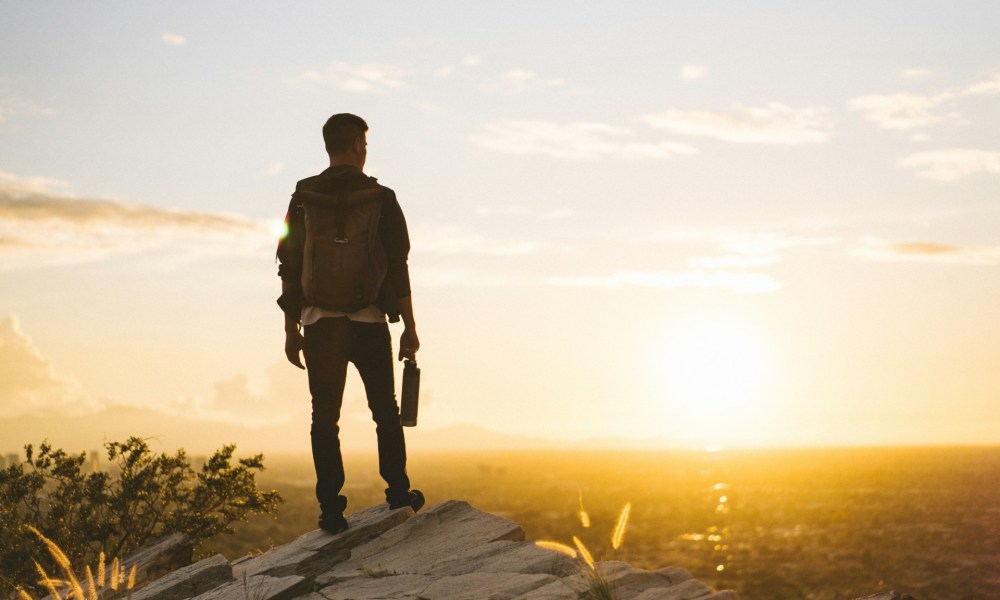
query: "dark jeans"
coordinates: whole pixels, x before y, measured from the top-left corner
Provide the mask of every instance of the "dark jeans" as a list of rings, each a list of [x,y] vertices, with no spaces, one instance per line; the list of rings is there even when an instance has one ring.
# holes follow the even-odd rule
[[[406,454],[404,437],[395,396],[391,341],[387,323],[354,322],[345,317],[326,317],[304,328],[304,352],[312,401],[311,443],[317,479],[316,492],[323,514],[342,514],[346,506],[346,498],[340,495],[345,479],[338,424],[343,398],[348,361],[355,365],[364,384],[369,408],[376,426],[380,474],[387,484],[386,497],[389,503],[407,503],[410,484],[406,471]]]

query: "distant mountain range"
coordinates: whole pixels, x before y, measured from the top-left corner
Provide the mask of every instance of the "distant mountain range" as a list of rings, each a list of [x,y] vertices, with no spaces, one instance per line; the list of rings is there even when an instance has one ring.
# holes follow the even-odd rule
[[[100,449],[104,441],[123,441],[132,435],[147,438],[154,450],[170,452],[183,447],[191,454],[207,454],[227,443],[236,443],[238,456],[259,452],[289,454],[309,453],[310,449],[308,417],[264,427],[250,427],[240,423],[188,418],[148,408],[129,406],[116,406],[93,414],[82,416],[23,416],[0,419],[0,456],[23,452],[23,446],[48,440],[54,447],[75,452]],[[463,424],[439,428],[418,427],[405,429],[410,448],[425,451],[472,450],[511,450],[610,447],[629,447],[637,444],[617,439],[563,441],[498,432],[480,426]],[[376,440],[373,421],[345,417],[341,423],[341,442],[345,452],[376,452]]]

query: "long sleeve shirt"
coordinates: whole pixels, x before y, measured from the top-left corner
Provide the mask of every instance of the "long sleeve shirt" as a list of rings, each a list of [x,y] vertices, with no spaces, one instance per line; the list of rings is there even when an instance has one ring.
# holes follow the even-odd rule
[[[385,252],[388,268],[375,305],[387,315],[391,323],[399,320],[399,300],[410,296],[411,292],[407,260],[410,247],[407,226],[400,206],[393,191],[377,183],[375,179],[364,175],[359,169],[351,166],[337,166],[328,168],[319,175],[299,181],[295,189],[327,193],[336,193],[378,187],[386,191],[379,223],[379,237]],[[298,320],[306,301],[302,289],[303,252],[305,244],[304,208],[293,197],[285,217],[285,234],[279,242],[277,252],[279,264],[278,274],[284,283],[284,292],[277,302],[284,312]]]

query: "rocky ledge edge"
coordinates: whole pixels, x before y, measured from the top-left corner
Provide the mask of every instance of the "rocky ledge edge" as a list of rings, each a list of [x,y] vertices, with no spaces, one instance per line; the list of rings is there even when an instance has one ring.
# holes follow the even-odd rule
[[[333,535],[318,529],[264,553],[229,561],[219,554],[180,568],[173,567],[186,552],[190,560],[190,544],[180,535],[169,536],[125,561],[138,566],[138,587],[132,591],[132,600],[295,600],[578,600],[589,587],[579,562],[562,553],[545,549],[525,540],[524,530],[512,521],[478,510],[463,501],[450,500],[430,507],[416,514],[408,508],[391,510],[384,503],[348,515],[349,530]],[[648,572],[618,561],[604,561],[596,565],[620,600],[739,600],[735,591],[715,591],[680,568],[668,567]],[[904,600],[901,595],[888,591],[866,600]]]

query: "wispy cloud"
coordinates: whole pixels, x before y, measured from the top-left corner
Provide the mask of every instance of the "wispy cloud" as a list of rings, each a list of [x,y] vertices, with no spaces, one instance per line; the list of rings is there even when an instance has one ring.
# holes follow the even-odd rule
[[[848,108],[863,113],[865,119],[874,123],[882,129],[895,130],[909,130],[947,121],[955,123],[963,123],[964,119],[958,111],[942,111],[940,107],[954,100],[974,96],[1000,94],[1000,73],[989,79],[972,83],[961,88],[957,88],[929,94],[904,93],[874,94],[857,97],[848,101]]]
[[[934,109],[950,96],[944,95],[925,95],[909,93],[896,93],[894,94],[870,95],[854,98],[848,102],[848,107],[852,110],[864,113],[865,118],[884,129],[897,130],[908,130],[929,125],[947,120],[959,121],[961,117],[957,113],[937,114]]]
[[[57,179],[44,177],[21,177],[8,172],[0,171],[0,191],[14,195],[19,195],[37,193],[56,193],[55,190],[64,189],[68,187],[68,183]]]
[[[726,228],[717,228],[663,227],[653,233],[639,238],[642,243],[665,244],[702,244],[718,246],[723,254],[720,258],[728,256],[737,256],[751,263],[757,262],[771,264],[780,260],[780,252],[795,248],[829,246],[838,242],[838,238],[829,236],[812,236],[770,231],[744,231]]]
[[[264,176],[269,177],[277,175],[281,173],[285,170],[286,166],[284,161],[276,160],[278,161],[273,161],[266,167],[260,172]]]
[[[731,281],[736,291],[774,291],[783,285],[768,274],[755,272],[782,262],[787,251],[800,248],[829,246],[839,242],[838,238],[828,236],[800,235],[770,231],[742,231],[723,228],[695,228],[665,227],[652,234],[639,238],[640,243],[653,244],[672,244],[688,247],[701,245],[717,247],[715,252],[687,258],[687,265],[695,270],[684,272],[685,277],[681,281],[703,282],[697,286],[725,288],[724,282]]]
[[[440,78],[448,77],[462,69],[469,69],[477,67],[482,64],[482,58],[478,55],[470,55],[462,58],[458,65],[451,64],[440,67],[432,72],[433,75]]]
[[[888,262],[921,262],[925,263],[986,266],[1000,264],[1000,246],[962,246],[925,241],[891,242],[876,238],[868,238],[861,241],[851,254],[865,259]]]
[[[450,254],[460,254],[465,255],[472,254],[502,256],[511,256],[532,254],[538,251],[541,245],[535,242],[523,240],[494,239],[460,229],[443,227],[438,229],[419,228],[414,230],[411,237],[420,243],[415,245],[418,253]]]
[[[450,287],[454,286],[500,288],[509,288],[524,284],[521,280],[509,274],[464,267],[442,266],[429,265],[421,268],[413,274],[421,287]]]
[[[831,127],[827,116],[828,110],[824,107],[793,108],[781,103],[773,102],[761,107],[737,106],[728,111],[668,109],[662,112],[643,116],[640,120],[655,128],[678,134],[708,137],[736,143],[796,145],[827,142],[831,136]]]
[[[559,286],[616,288],[629,287],[644,287],[660,289],[694,288],[727,290],[739,293],[764,293],[778,291],[783,285],[767,273],[751,272],[734,272],[722,270],[692,270],[676,272],[656,272],[624,270],[601,276],[576,276],[556,277],[549,279],[548,283]]]
[[[900,70],[899,75],[900,79],[907,81],[912,81],[921,80],[926,78],[933,74],[933,70],[926,68],[921,68],[905,68]]]
[[[74,414],[96,408],[96,404],[83,394],[78,383],[57,375],[51,363],[39,350],[28,336],[22,332],[19,319],[14,315],[7,315],[0,323],[0,365],[3,375],[0,379],[0,413],[5,417],[13,417],[25,414],[67,413]]]
[[[544,77],[532,71],[520,68],[516,68],[508,71],[496,78],[480,85],[481,90],[489,92],[498,92],[510,94],[522,93],[533,89],[559,87],[565,84],[564,79]]]
[[[175,33],[168,32],[161,35],[161,41],[169,45],[178,46],[182,46],[186,44],[186,37]]]
[[[309,83],[332,84],[338,89],[351,92],[364,92],[377,93],[405,88],[406,84],[405,79],[408,73],[403,69],[394,66],[371,63],[360,65],[353,65],[340,61],[332,61],[325,71],[308,70],[291,79],[293,83]]]
[[[0,181],[0,269],[49,264],[66,264],[98,260],[115,254],[141,251],[156,248],[175,248],[178,254],[194,252],[199,256],[242,254],[257,254],[274,245],[264,224],[241,217],[214,213],[165,209],[139,204],[102,199],[86,199],[67,196],[47,188],[44,178],[22,179],[4,173]]]
[[[290,367],[287,362],[281,361],[272,364],[261,378],[251,378],[242,373],[214,382],[209,396],[192,396],[182,397],[160,408],[168,414],[195,420],[219,421],[229,423],[236,421],[250,427],[264,427],[278,425],[306,416],[308,404],[288,406],[287,397],[308,397],[308,387],[300,372]]]
[[[482,207],[475,210],[476,215],[484,217],[510,216],[544,221],[562,219],[570,217],[577,213],[571,209],[567,208],[550,208],[542,210],[534,209],[519,205],[513,205]]]
[[[507,154],[538,156],[572,160],[591,160],[600,158],[647,159],[660,159],[696,153],[696,149],[688,145],[670,141],[652,142],[641,142],[629,140],[635,134],[629,129],[602,123],[588,122],[561,123],[539,120],[502,120],[485,125],[480,132],[470,137],[472,142],[484,148]]]
[[[10,96],[0,98],[0,124],[4,123],[15,116],[20,115],[46,116],[55,114],[55,110],[51,108],[40,105],[32,101],[22,98]]]
[[[707,68],[703,65],[691,64],[682,66],[679,75],[682,80],[690,81],[704,79],[707,75]]]
[[[897,164],[902,167],[916,170],[916,174],[923,178],[947,182],[959,180],[978,173],[988,173],[995,174],[1000,173],[1000,152],[976,149],[956,148],[949,148],[915,153],[898,160]]]

